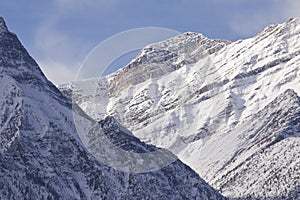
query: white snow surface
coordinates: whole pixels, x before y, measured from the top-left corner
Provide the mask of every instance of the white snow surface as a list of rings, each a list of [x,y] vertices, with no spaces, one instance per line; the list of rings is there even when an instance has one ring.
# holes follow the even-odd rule
[[[60,86],[61,91],[72,90],[74,99],[89,115],[98,120],[105,115],[112,115],[136,136],[147,143],[170,149],[176,155],[195,170],[211,184],[223,192],[226,196],[234,198],[288,198],[289,193],[294,198],[299,197],[300,167],[299,152],[300,154],[299,121],[294,121],[292,126],[292,119],[299,119],[299,99],[294,96],[300,95],[300,19],[291,19],[283,24],[271,25],[267,27],[255,37],[230,43],[225,41],[207,39],[203,35],[195,33],[186,33],[171,39],[145,47],[136,59],[122,69],[106,77],[101,77],[100,82],[96,79],[84,80],[101,88],[101,92],[94,90],[92,95],[84,95],[81,91],[72,89],[75,83]],[[102,106],[99,110],[92,110],[95,103]],[[274,175],[275,173],[283,182],[277,184]],[[218,46],[212,51],[208,50]]]
[[[221,195],[204,181],[190,168],[178,160],[163,169],[152,172],[140,174],[127,173],[108,167],[94,157],[83,144],[87,141],[80,141],[79,134],[85,133],[97,123],[83,112],[76,104],[72,104],[71,100],[67,98],[45,77],[37,64],[21,44],[15,34],[8,31],[3,18],[0,18],[0,145],[0,199],[140,199],[198,199],[215,200],[224,199]],[[116,143],[123,145],[131,150],[142,148],[146,151],[150,151],[150,147],[133,136],[128,136],[115,120],[108,121],[107,118],[101,122],[101,126],[110,128],[108,132],[114,138]],[[123,138],[115,137],[117,134],[123,134]],[[73,120],[77,121],[76,127]],[[81,97],[89,93],[83,93]],[[99,132],[93,132],[96,136]],[[85,104],[84,100],[81,105]],[[151,146],[152,149],[157,147]]]

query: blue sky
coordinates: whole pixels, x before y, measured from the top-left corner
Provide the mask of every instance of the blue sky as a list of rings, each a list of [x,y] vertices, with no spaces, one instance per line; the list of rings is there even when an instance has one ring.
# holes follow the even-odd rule
[[[210,38],[228,39],[232,41],[254,36],[267,25],[273,23],[282,23],[290,18],[300,16],[300,1],[294,0],[174,0],[81,0],[26,1],[12,1],[1,1],[0,12],[5,19],[10,30],[16,33],[29,52],[37,61],[48,78],[57,84],[74,80],[78,69],[84,59],[93,48],[101,42],[111,36],[120,32],[135,28],[148,27],[162,27],[184,32],[190,31],[199,32]],[[126,58],[118,64],[126,62]]]

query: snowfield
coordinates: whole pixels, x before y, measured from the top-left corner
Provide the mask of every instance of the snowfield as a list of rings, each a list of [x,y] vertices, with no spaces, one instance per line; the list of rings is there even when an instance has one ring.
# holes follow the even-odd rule
[[[147,46],[141,52],[131,63],[114,73],[99,79],[83,80],[59,86],[60,90],[75,102],[95,120],[99,120],[108,115],[114,116],[117,120],[137,137],[148,144],[169,149],[193,169],[210,184],[226,196],[231,198],[254,199],[300,199],[300,161],[299,157],[300,149],[300,103],[299,99],[300,91],[300,19],[292,19],[282,24],[270,25],[255,37],[234,42],[209,39],[198,33],[185,33],[165,41]],[[93,88],[90,92],[85,88]]]
[[[135,173],[119,171],[102,163],[91,154],[99,144],[94,136],[103,133],[114,142],[113,144],[127,151],[138,151],[149,152],[157,149],[157,147],[145,144],[132,135],[111,116],[97,122],[87,115],[75,104],[61,93],[44,75],[37,64],[24,48],[16,36],[7,29],[4,20],[0,17],[0,149],[0,199],[121,199],[179,199],[219,200],[225,198],[203,180],[193,170],[178,159],[171,164],[159,170],[147,173]],[[83,135],[86,139],[81,141]],[[87,149],[89,144],[91,148]]]

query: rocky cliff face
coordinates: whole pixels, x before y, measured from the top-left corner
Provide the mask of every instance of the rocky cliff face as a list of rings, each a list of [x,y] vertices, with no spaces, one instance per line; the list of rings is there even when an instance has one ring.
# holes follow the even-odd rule
[[[227,197],[242,198],[260,198],[286,199],[299,197],[299,159],[298,155],[300,151],[299,144],[299,108],[298,97],[300,93],[300,47],[299,43],[300,35],[300,19],[292,19],[282,24],[270,25],[255,37],[230,43],[203,39],[210,42],[189,42],[204,37],[193,33],[184,34],[166,41],[146,47],[132,63],[117,72],[106,77],[102,77],[101,81],[106,80],[107,86],[98,81],[102,92],[109,95],[99,96],[92,95],[83,102],[96,102],[102,106],[99,110],[95,109],[90,113],[93,118],[104,117],[95,113],[104,113],[113,116],[136,136],[146,143],[169,149],[195,170],[211,184],[222,191]],[[159,46],[161,52],[171,52],[166,54],[153,52],[151,47]],[[148,69],[162,70],[166,73],[156,73],[148,72],[144,66]],[[63,92],[75,83],[60,87]],[[74,97],[73,101],[78,102],[83,99]],[[75,94],[81,93],[73,89]],[[175,63],[181,63],[177,68]],[[206,49],[215,49],[210,52]],[[133,71],[137,72],[132,76]]]
[[[147,152],[156,147],[147,145],[131,135],[124,129],[111,117],[97,123],[87,115],[60,92],[52,83],[47,80],[36,63],[30,56],[13,33],[9,32],[3,19],[0,17],[0,111],[0,199],[223,199],[223,197],[206,183],[190,168],[178,160],[162,169],[154,172],[135,174],[122,172],[104,165],[91,154],[83,144],[78,134],[90,134],[90,138],[97,131],[105,131],[116,145],[129,151],[140,148]],[[82,122],[75,127],[73,117]],[[102,127],[111,127],[106,130]],[[123,136],[118,138],[118,134]]]

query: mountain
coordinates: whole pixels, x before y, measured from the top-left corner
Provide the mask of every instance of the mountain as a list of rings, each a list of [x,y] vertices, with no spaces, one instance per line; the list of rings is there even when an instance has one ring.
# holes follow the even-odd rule
[[[99,147],[99,143],[94,143],[93,135],[104,133],[117,147],[130,151],[141,150],[145,152],[157,151],[157,147],[147,145],[136,138],[118,123],[112,116],[97,122],[84,113],[79,107],[61,93],[44,75],[37,64],[18,40],[17,36],[8,30],[3,19],[0,18],[0,110],[0,199],[224,199],[221,195],[200,178],[192,169],[178,160],[159,170],[143,173],[133,173],[120,171],[104,164],[93,156],[89,151],[97,151],[92,146]],[[91,150],[86,148],[80,138],[82,133],[86,133],[85,137],[90,139]],[[77,125],[73,120],[77,119]]]
[[[300,148],[300,144],[299,140],[300,134],[300,99],[294,91],[290,89],[280,95],[263,109],[243,122],[232,132],[223,139],[228,140],[226,148],[228,154],[231,151],[230,158],[220,169],[216,169],[216,172],[212,179],[213,185],[221,190],[225,194],[229,194],[233,193],[238,194],[234,197],[244,196],[250,199],[259,199],[266,197],[277,199],[286,199],[290,198],[295,199],[300,196],[299,184],[300,172],[300,156],[299,152]],[[231,146],[238,140],[237,149],[231,149]]]
[[[209,39],[198,33],[188,32],[170,39],[146,46],[138,55],[135,59],[131,61],[128,65],[114,73],[105,77],[101,77],[97,79],[80,80],[74,83],[67,83],[59,86],[65,95],[71,98],[73,94],[77,102],[89,115],[95,119],[102,119],[106,114],[107,106],[109,103],[110,96],[118,96],[132,86],[143,82],[149,79],[158,78],[170,73],[188,64],[190,65],[196,63],[199,59],[216,52],[231,42],[227,41]]]
[[[290,19],[284,23],[268,26],[255,37],[234,42],[208,39],[198,33],[185,33],[174,38],[146,47],[141,52],[133,61],[123,68],[112,74],[99,79],[81,80],[75,83],[68,83],[59,87],[61,91],[70,97],[94,119],[100,119],[107,115],[112,115],[123,125],[144,142],[160,147],[169,149],[192,168],[210,184],[219,190],[226,196],[231,198],[252,199],[296,199],[300,197],[300,162],[299,155],[300,151],[299,124],[300,64],[300,19]],[[151,72],[153,68],[164,73]],[[138,72],[133,75],[133,68]]]

